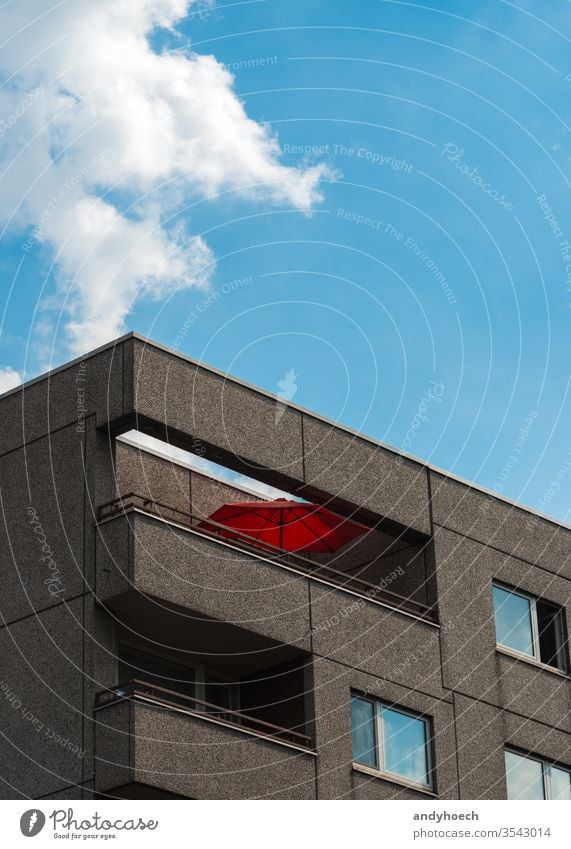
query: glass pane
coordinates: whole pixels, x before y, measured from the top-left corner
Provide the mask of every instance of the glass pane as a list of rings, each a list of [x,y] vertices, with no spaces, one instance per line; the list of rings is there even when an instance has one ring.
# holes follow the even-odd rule
[[[493,593],[497,643],[533,657],[534,656],[531,618],[531,605],[528,599],[498,587],[494,586]]]
[[[194,669],[125,645],[119,645],[119,671],[120,683],[125,683],[134,679],[172,691],[193,698],[195,694],[195,676]],[[166,699],[179,702],[177,696],[172,694],[161,694]],[[193,708],[192,700],[180,699],[181,703]]]
[[[239,684],[235,682],[229,682],[216,677],[207,671],[205,678],[205,701],[211,705],[205,708],[206,712],[216,715],[222,718],[231,719],[232,715],[227,713],[228,710],[237,710],[239,703]]]
[[[528,800],[541,800],[545,798],[542,766],[541,762],[509,752],[505,752],[505,760],[508,796],[509,800],[523,799]]]
[[[552,766],[550,770],[551,798],[557,800],[571,800],[571,774],[569,771],[560,769]]]
[[[217,707],[228,709],[230,708],[230,700],[229,685],[216,683],[217,684],[206,683],[205,688],[205,701]],[[215,711],[215,708],[206,708],[210,711]]]
[[[429,785],[427,746],[426,721],[386,708],[382,708],[382,722],[384,742],[384,768],[387,772],[391,772],[413,781]]]
[[[373,703],[352,696],[351,703],[352,739],[353,761],[377,768],[374,713],[375,707]]]
[[[537,600],[536,605],[538,623],[540,654],[540,658],[542,662],[559,668],[563,667],[563,659],[561,656],[561,635],[560,609],[546,602]]]

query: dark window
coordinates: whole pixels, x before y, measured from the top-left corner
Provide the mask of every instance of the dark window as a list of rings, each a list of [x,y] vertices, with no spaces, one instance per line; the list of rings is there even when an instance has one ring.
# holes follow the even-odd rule
[[[554,605],[538,599],[536,605],[540,653],[541,662],[563,669],[565,668],[563,647],[564,645],[563,632],[562,611]]]
[[[119,682],[123,684],[136,680],[168,690],[171,693],[163,693],[157,690],[155,694],[168,701],[176,702],[190,709],[208,713],[219,718],[225,718],[228,710],[239,710],[239,683],[217,675],[202,666],[191,667],[152,653],[124,644],[119,645]]]
[[[239,684],[219,678],[206,670],[204,674],[204,701],[208,703],[205,711],[221,718],[225,718],[225,710],[238,710],[239,706]],[[220,708],[223,710],[216,710]]]
[[[119,645],[119,681],[123,684],[136,679],[177,693],[191,698],[195,698],[195,671],[192,667],[188,667],[147,652],[125,645]],[[181,703],[193,708],[192,702],[187,699],[181,699]],[[176,701],[176,697],[168,694],[161,694],[165,699]]]

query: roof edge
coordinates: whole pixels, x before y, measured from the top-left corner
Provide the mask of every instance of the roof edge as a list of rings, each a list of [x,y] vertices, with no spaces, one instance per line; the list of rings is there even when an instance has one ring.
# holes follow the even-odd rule
[[[133,331],[131,331],[82,355],[78,356],[35,377],[31,378],[16,386],[0,394],[0,401],[18,392],[44,380],[50,379],[51,377],[88,359],[106,350],[116,347],[131,338],[137,338],[145,342],[144,337],[140,336]]]
[[[344,432],[357,437],[398,457],[403,457],[423,468],[459,483],[467,487],[543,520],[566,530],[571,530],[571,524],[559,520],[522,503],[496,492],[418,457],[396,448],[375,438],[297,404],[279,399],[288,407]],[[276,395],[254,384],[250,383],[174,349],[153,340],[135,331],[131,331],[90,351],[0,394],[0,402],[6,398],[37,383],[47,379],[102,352],[116,347],[130,339],[137,341],[185,361],[196,367],[233,382],[269,399],[276,400]]]

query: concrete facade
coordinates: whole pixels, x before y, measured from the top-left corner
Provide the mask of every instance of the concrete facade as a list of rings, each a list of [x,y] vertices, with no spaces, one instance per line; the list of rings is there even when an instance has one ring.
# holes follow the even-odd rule
[[[290,404],[276,417],[276,398],[132,334],[0,398],[1,592],[0,599],[0,798],[120,798],[506,799],[505,746],[571,767],[571,680],[568,673],[497,649],[491,583],[497,581],[562,607],[571,630],[571,530]],[[416,601],[424,591],[426,615],[383,592],[368,596],[318,570],[204,534],[190,514],[210,511],[229,497],[224,484],[209,492],[207,477],[116,440],[133,428],[149,435],[378,528],[410,551],[410,572],[402,584]],[[363,694],[430,719],[434,782],[431,792],[357,767],[351,758],[350,693]],[[245,689],[240,705],[255,721],[203,711],[130,693],[118,697],[120,643],[159,647],[170,661],[234,675]],[[101,506],[132,493],[141,498],[104,515]],[[418,575],[417,590],[408,585]]]

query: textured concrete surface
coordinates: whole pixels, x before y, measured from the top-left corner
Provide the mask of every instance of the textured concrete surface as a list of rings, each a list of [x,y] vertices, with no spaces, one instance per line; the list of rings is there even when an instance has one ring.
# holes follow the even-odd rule
[[[357,770],[353,770],[351,775],[352,787],[351,798],[359,800],[404,800],[428,803],[434,798],[423,792],[400,785],[384,778],[361,773]],[[456,798],[448,795],[449,799]]]
[[[388,591],[427,604],[429,598],[427,577],[430,573],[427,554],[430,543],[424,544],[403,537],[396,538],[375,529],[371,529],[360,537],[351,541],[333,554],[311,554],[307,556],[316,563],[328,565],[339,571],[348,573],[375,586],[379,585]]]
[[[131,760],[130,778],[172,792],[199,799],[239,798],[244,799],[312,799],[316,798],[314,757],[263,739],[255,737],[191,716],[164,710],[160,708],[131,702],[101,711],[101,722],[107,723],[98,727],[98,748],[117,763],[126,756],[125,744],[119,742],[126,734],[127,722],[130,730]],[[111,783],[119,773],[108,768],[103,779],[98,779],[97,790],[101,792],[119,785]],[[121,711],[121,723],[105,716],[116,711]]]
[[[132,492],[147,498],[162,502],[173,508],[187,513],[191,511],[190,498],[190,470],[117,441],[115,454],[116,468],[116,495],[121,496]]]
[[[52,800],[79,800],[89,798],[86,794],[86,788],[80,785],[71,785],[65,788],[64,788],[59,791],[50,793],[44,796],[40,797],[41,799]]]
[[[96,724],[94,710],[97,694],[104,689],[116,686],[119,682],[118,667],[117,630],[115,623],[108,613],[94,604],[92,598],[88,597],[84,598],[83,662],[83,675],[82,679],[84,712],[82,719],[85,756],[83,760],[83,782],[93,778],[95,749],[95,732]]]
[[[460,799],[506,799],[506,789],[504,759],[505,731],[502,713],[497,707],[455,694],[454,699],[455,729],[457,744],[456,756],[458,764],[460,791]]]
[[[458,743],[457,754],[460,778],[461,798],[472,799],[506,799],[504,749],[507,744],[544,758],[569,763],[571,756],[571,735],[554,729],[548,725],[477,700],[455,694],[454,698],[455,716],[455,725]]]
[[[213,444],[229,454],[251,461],[255,465],[267,466],[295,479],[302,480],[302,455],[301,414],[288,408],[277,418],[275,401],[207,371],[197,369],[176,357],[136,341],[134,351],[135,402],[137,413],[190,435],[195,441],[195,450],[200,450],[201,444]]]
[[[495,665],[496,638],[493,613],[491,577],[493,572],[489,557],[494,554],[481,545],[441,529],[437,529],[435,536],[438,602],[442,629],[441,639],[442,649],[442,673],[444,686],[475,696],[480,696],[498,704],[499,696]]]
[[[403,459],[401,463],[393,453],[304,414],[303,418],[305,478],[307,483],[334,496],[353,502],[404,525],[426,533],[430,533],[427,474],[421,464]]]
[[[434,522],[532,563],[571,579],[571,531],[522,509],[502,501],[431,471],[432,505]]]
[[[109,789],[127,784],[133,780],[133,737],[134,731],[132,722],[133,708],[133,703],[125,700],[103,710],[96,711],[94,715],[94,729],[95,751],[94,763],[95,779],[94,788],[96,793],[104,792]]]
[[[83,470],[83,436],[76,435],[74,426],[70,426],[0,458],[0,477],[2,512],[0,519],[0,561],[2,565],[2,593],[0,599],[0,611],[3,622],[8,623],[38,610],[45,609],[81,593],[84,586],[83,543],[84,495]]]
[[[138,591],[190,608],[293,645],[309,648],[309,617],[307,579],[276,566],[251,557],[194,534],[188,533],[146,516],[137,515],[133,517],[133,581]]]
[[[504,731],[506,740],[508,744],[543,758],[568,764],[571,762],[571,734],[555,730],[545,724],[505,711],[504,716]]]
[[[124,517],[116,518],[101,525],[97,529],[96,544],[96,563],[95,596],[103,604],[113,597],[129,590],[132,584],[132,551],[131,547],[133,514]]]
[[[529,663],[505,655],[497,654],[497,672],[499,683],[499,705],[506,709],[535,719],[555,728],[571,733],[571,682],[569,678],[563,677],[544,669],[538,668]]]
[[[84,710],[82,680],[83,643],[81,599],[66,605],[61,605],[36,616],[29,617],[0,630],[0,708],[2,719],[2,735],[0,739],[0,760],[3,778],[9,787],[29,797],[43,796],[68,784],[82,783],[84,761],[79,752],[84,750],[82,719]],[[14,798],[4,785],[2,798]],[[71,746],[77,747],[78,752],[72,751]]]
[[[86,409],[85,416],[96,415],[100,423],[120,417],[123,413],[123,342],[115,348],[111,348],[84,360],[86,365],[84,370],[79,363],[75,363],[19,390],[1,400],[3,425],[0,431],[0,455],[22,445],[28,445],[34,440],[67,425],[78,422],[78,386],[84,391],[81,396]]]
[[[445,696],[442,684],[439,639],[438,629],[416,619],[408,617],[358,597],[312,582],[310,587],[312,612],[313,640],[313,651],[320,655],[401,684],[412,686],[436,696]]]

